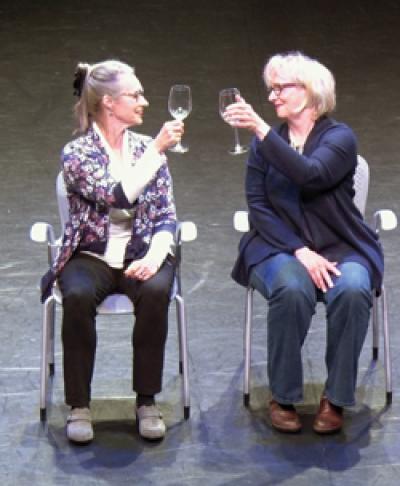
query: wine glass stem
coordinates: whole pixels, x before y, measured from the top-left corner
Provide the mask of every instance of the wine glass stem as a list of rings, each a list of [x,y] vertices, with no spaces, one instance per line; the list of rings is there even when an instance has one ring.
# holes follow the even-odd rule
[[[174,147],[175,149],[176,150],[181,151],[185,148],[182,145],[182,144],[181,140],[177,142]],[[178,117],[174,117],[176,120],[183,121],[184,119],[185,118]]]
[[[235,143],[235,147],[240,147],[240,143],[238,129],[237,127],[233,127],[234,133]]]

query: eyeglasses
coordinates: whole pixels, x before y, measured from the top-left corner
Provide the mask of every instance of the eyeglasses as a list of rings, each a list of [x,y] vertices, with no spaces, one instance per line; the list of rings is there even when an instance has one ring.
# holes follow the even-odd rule
[[[268,92],[269,96],[272,92],[278,97],[281,95],[282,91],[286,89],[286,88],[295,87],[304,87],[303,84],[299,83],[284,83],[280,84],[275,84],[271,86],[268,90]]]
[[[132,93],[126,92],[120,94],[120,96],[126,96],[131,98],[135,101],[137,102],[141,97],[144,97],[144,92],[143,90],[139,90],[137,91]]]

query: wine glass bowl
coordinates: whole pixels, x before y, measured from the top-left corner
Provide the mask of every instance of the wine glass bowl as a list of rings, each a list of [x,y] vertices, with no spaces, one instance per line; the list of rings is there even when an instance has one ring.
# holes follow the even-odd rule
[[[240,96],[240,91],[236,88],[227,88],[222,90],[221,89],[219,96],[219,111],[222,118],[224,117],[224,113],[227,107],[237,101],[237,96]]]
[[[171,115],[174,119],[182,121],[189,115],[192,109],[192,102],[191,91],[190,86],[181,84],[176,84],[178,85],[173,85],[170,89],[168,101],[168,110]],[[169,148],[170,151],[181,153],[185,153],[189,150],[187,146],[183,146],[180,140],[177,144]]]
[[[222,118],[225,122],[224,115],[225,111],[228,106],[236,102],[239,95],[240,97],[240,91],[236,88],[227,88],[220,91],[219,96],[219,111]],[[238,128],[232,125],[234,132],[235,144],[233,149],[229,150],[229,154],[236,155],[241,154],[247,152],[248,148],[240,143],[239,137]]]

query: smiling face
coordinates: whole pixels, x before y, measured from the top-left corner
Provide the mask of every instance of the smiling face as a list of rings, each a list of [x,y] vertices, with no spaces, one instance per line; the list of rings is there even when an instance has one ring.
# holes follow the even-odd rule
[[[143,122],[143,118],[144,110],[149,104],[144,96],[143,88],[137,77],[133,74],[124,75],[120,81],[121,90],[119,94],[113,97],[108,97],[104,99],[104,103],[112,115],[114,122],[126,127],[141,125]]]
[[[268,100],[274,105],[278,117],[284,119],[290,120],[297,117],[308,105],[308,99],[306,89],[302,84],[292,80],[286,79],[278,75],[276,75],[271,81]]]
[[[285,119],[290,122],[296,120],[300,117],[311,117],[315,120],[321,116],[334,110],[336,102],[334,77],[328,69],[318,61],[298,52],[290,52],[272,56],[264,67],[263,75],[265,83],[269,91],[269,100],[274,106],[278,117]]]

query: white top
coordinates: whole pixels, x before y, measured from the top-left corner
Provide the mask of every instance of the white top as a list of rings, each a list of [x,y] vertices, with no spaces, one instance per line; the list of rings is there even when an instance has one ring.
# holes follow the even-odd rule
[[[108,168],[111,175],[115,180],[120,181],[127,199],[132,203],[152,179],[164,160],[164,156],[157,151],[153,144],[149,144],[143,156],[135,161],[129,148],[129,138],[127,130],[123,133],[122,152],[122,158],[118,157],[112,149],[96,123],[93,122],[93,129],[98,134],[110,160]],[[132,217],[135,210],[110,208],[109,214],[110,220],[108,241],[104,255],[100,255],[93,252],[85,252],[104,261],[112,268],[122,268],[127,244],[131,236]],[[147,255],[151,259],[160,267],[165,258],[173,247],[173,235],[167,231],[160,231],[153,236]]]

